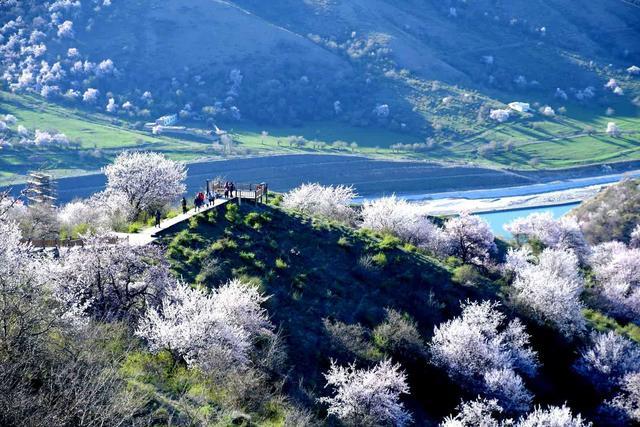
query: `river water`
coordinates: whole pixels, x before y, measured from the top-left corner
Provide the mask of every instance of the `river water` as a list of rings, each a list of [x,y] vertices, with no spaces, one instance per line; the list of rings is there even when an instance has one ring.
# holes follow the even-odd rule
[[[558,218],[564,215],[580,204],[578,203],[572,203],[555,206],[535,207],[508,210],[477,214],[488,222],[494,234],[501,237],[508,239],[512,237],[510,233],[504,229],[504,225],[518,218],[527,216],[533,213],[549,212],[553,214],[554,218]]]
[[[634,165],[612,168],[608,174],[602,174],[605,170],[597,170],[568,179],[558,179],[559,171],[539,175],[461,166],[445,167],[428,162],[386,161],[353,156],[321,155],[284,155],[277,156],[211,161],[188,164],[187,193],[192,194],[202,189],[207,179],[221,178],[243,183],[267,182],[271,190],[283,192],[307,182],[318,182],[325,185],[336,184],[353,185],[360,196],[359,201],[395,194],[411,201],[433,200],[446,198],[487,199],[529,195],[616,182],[625,177],[640,177],[640,170],[633,169]],[[76,198],[85,198],[105,188],[105,178],[103,174],[94,174],[85,176],[62,178],[57,181],[59,203],[66,203]],[[496,234],[509,237],[502,225],[515,218],[539,211],[551,211],[558,217],[572,208],[571,204],[553,207],[530,208],[481,214],[491,225]],[[15,186],[14,193],[19,192],[23,186]]]

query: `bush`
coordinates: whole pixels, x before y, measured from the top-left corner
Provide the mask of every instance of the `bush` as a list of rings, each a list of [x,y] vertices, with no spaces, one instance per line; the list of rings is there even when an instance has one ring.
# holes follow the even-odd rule
[[[337,245],[344,248],[348,248],[352,247],[352,243],[347,237],[343,236],[342,236],[338,239],[337,244]]]
[[[402,244],[402,240],[390,234],[385,234],[383,238],[378,244],[378,248],[382,251],[384,251],[396,248]]]
[[[127,233],[137,233],[143,228],[143,224],[140,224],[142,223],[136,221],[128,225],[127,229]]]
[[[244,220],[244,224],[255,229],[258,229],[262,227],[263,222],[263,218],[259,213],[255,212],[250,212],[245,216]]]
[[[424,343],[415,323],[409,315],[400,313],[392,309],[386,309],[386,317],[385,321],[374,329],[373,334],[375,343],[382,351],[405,360],[417,360],[426,356],[427,351]]]
[[[206,213],[207,222],[211,224],[215,224],[217,222],[218,210],[214,208],[215,209],[211,209]]]
[[[203,262],[199,272],[195,279],[196,283],[201,284],[213,284],[219,282],[223,277],[223,271],[220,262],[217,258],[208,258]]]
[[[387,265],[388,261],[385,253],[381,252],[376,254],[372,257],[372,262],[373,260],[374,264],[381,268]]]
[[[288,268],[288,264],[282,259],[281,258],[277,258],[275,261],[275,264],[276,268],[283,270]]]
[[[482,277],[475,267],[471,265],[466,264],[455,268],[452,277],[453,281],[462,285],[468,286],[472,286],[476,285],[480,281]]]
[[[237,223],[241,220],[241,215],[239,211],[239,207],[237,204],[231,203],[227,203],[226,206],[226,211],[225,216],[226,220],[232,223]]]
[[[245,261],[247,262],[251,262],[255,260],[255,256],[256,257],[254,253],[250,252],[241,251],[239,254],[240,258]]]

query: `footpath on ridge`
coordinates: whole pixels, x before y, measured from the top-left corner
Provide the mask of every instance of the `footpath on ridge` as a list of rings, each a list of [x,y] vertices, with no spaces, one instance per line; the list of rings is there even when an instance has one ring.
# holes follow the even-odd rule
[[[122,233],[116,232],[112,233],[113,236],[126,241],[131,245],[138,246],[143,246],[152,243],[158,237],[157,234],[170,228],[177,224],[188,220],[192,217],[212,209],[216,209],[220,206],[225,204],[233,199],[218,198],[212,205],[205,205],[198,210],[194,208],[184,213],[172,218],[161,220],[160,227],[154,226],[143,229],[136,233]]]

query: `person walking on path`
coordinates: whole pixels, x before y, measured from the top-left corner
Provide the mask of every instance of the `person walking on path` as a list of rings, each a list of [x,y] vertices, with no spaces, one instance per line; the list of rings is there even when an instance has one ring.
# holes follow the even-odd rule
[[[188,210],[187,207],[187,202],[185,197],[183,197],[182,200],[182,210],[183,214],[186,214]]]
[[[208,201],[210,206],[214,206],[215,204],[216,195],[215,192],[209,192],[208,195]]]
[[[224,187],[224,197],[227,198],[229,197],[230,182],[226,181]]]
[[[161,226],[161,214],[159,210],[156,210],[155,215],[155,226],[158,228],[162,227]]]
[[[195,211],[198,212],[200,208],[200,200],[197,194],[196,197],[194,199],[194,203]]]

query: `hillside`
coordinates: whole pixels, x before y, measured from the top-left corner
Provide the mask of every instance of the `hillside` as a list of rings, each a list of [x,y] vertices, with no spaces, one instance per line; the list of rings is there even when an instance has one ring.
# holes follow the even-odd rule
[[[72,111],[81,110],[85,121],[107,120],[122,128],[141,130],[144,123],[164,114],[178,113],[182,125],[211,129],[215,123],[234,132],[234,155],[290,151],[326,151],[326,144],[355,142],[365,155],[471,162],[518,169],[557,168],[639,159],[638,135],[640,131],[639,10],[632,2],[598,0],[579,7],[567,0],[501,2],[485,1],[303,1],[280,0],[275,2],[202,0],[163,2],[158,0],[112,1],[85,0],[81,2],[33,1],[0,3],[0,37],[4,91],[37,94],[48,101],[20,101],[17,107],[3,94],[0,113],[25,116],[52,103]],[[186,146],[185,151],[171,143],[151,147],[187,159],[221,154],[187,140],[164,136]],[[90,158],[38,165],[57,170],[95,170],[98,162]],[[502,111],[511,100],[531,103],[531,113],[511,113],[504,123],[491,116],[491,110]],[[101,148],[112,145],[109,134],[87,132],[80,143]],[[17,144],[17,127],[10,124],[1,139]],[[287,137],[304,136],[306,144],[285,148]],[[16,153],[13,163],[28,162],[29,152]],[[278,138],[268,138],[266,151],[260,136],[263,130]],[[605,133],[609,121],[617,125],[618,135]],[[143,132],[138,139],[149,140],[149,133]]]
[[[252,282],[270,297],[265,305],[273,321],[281,330],[287,353],[290,370],[283,391],[297,405],[312,409],[319,418],[325,415],[315,400],[325,393],[322,373],[328,368],[330,360],[367,366],[386,357],[400,362],[408,371],[411,396],[406,405],[414,413],[417,425],[434,425],[453,411],[462,398],[474,398],[448,379],[445,373],[427,363],[424,345],[432,336],[434,326],[460,313],[460,300],[506,300],[505,290],[488,278],[480,278],[477,286],[462,286],[452,276],[458,261],[445,265],[390,236],[384,237],[286,211],[276,207],[244,204],[239,210],[234,207],[198,217],[166,234],[159,244],[165,248],[174,272],[187,281],[211,288],[231,277],[239,277]],[[594,416],[597,399],[588,384],[571,369],[579,342],[568,342],[551,329],[527,322],[526,328],[532,335],[532,345],[539,352],[542,368],[537,377],[527,382],[540,404],[568,404],[585,415]],[[382,332],[386,309],[391,309],[416,322],[421,336],[418,342],[395,342]],[[510,312],[508,301],[502,309]]]

